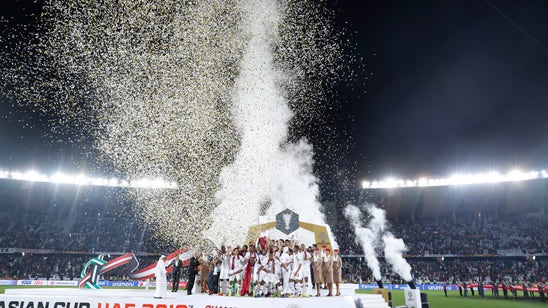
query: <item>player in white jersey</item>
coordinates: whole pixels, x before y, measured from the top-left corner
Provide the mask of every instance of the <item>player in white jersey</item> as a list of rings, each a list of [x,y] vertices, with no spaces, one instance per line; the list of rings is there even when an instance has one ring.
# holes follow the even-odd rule
[[[253,270],[253,280],[254,288],[253,292],[256,293],[256,290],[259,285],[259,274],[258,276],[260,265],[260,253],[257,249],[257,252],[255,258],[255,264]]]
[[[229,263],[229,281],[231,285],[235,280],[235,286],[234,290],[229,290],[229,295],[234,295],[238,296],[240,293],[240,288],[242,283],[242,279],[244,268],[242,263],[244,258],[239,254],[239,248],[234,248],[231,255]]]
[[[230,267],[229,266],[230,256],[228,252],[226,250],[224,246],[221,247],[221,252],[220,256],[221,262],[219,278],[219,283],[220,283],[218,296],[219,295],[227,295],[228,289],[228,285],[229,275],[228,277]],[[229,248],[230,250],[230,245]]]
[[[303,253],[298,245],[294,247],[295,251],[293,257],[294,262],[293,260],[292,277],[291,281],[292,280],[294,284],[294,293],[296,296],[300,296],[302,292],[303,272],[303,265],[304,257]]]
[[[273,294],[276,292],[279,281],[278,276],[276,270],[276,261],[274,257],[274,254],[272,252],[269,254],[269,258],[266,267],[271,273],[268,275],[269,291],[268,293]]]
[[[276,292],[274,292],[274,296],[281,296],[282,292],[282,281],[281,264],[280,260],[281,254],[281,248],[277,246],[274,246],[273,249],[274,267],[274,271],[273,280],[275,280],[274,285]]]
[[[268,252],[266,248],[261,248],[257,256],[257,265],[256,272],[258,279],[259,283],[263,277],[262,278],[261,270],[264,265],[268,259]]]
[[[241,290],[240,295],[244,296],[245,295],[252,295],[256,284],[256,274],[257,254],[255,246],[251,245],[248,250],[245,254],[242,261],[243,268],[242,277],[243,284]]]
[[[270,287],[272,284],[272,278],[274,270],[274,262],[273,255],[267,252],[267,248],[264,248],[262,253],[260,257],[260,262],[261,264],[258,269],[259,283],[259,289],[256,295],[258,297],[262,296],[266,296],[271,292]]]
[[[282,278],[282,283],[283,287],[282,292],[282,296],[289,296],[290,294],[290,283],[289,283],[291,271],[292,270],[291,266],[293,261],[292,258],[289,253],[289,249],[286,245],[286,247],[284,247],[281,255],[280,258]]]
[[[301,243],[301,250],[303,253],[303,283],[304,281],[303,289],[302,293],[304,297],[308,297],[309,295],[310,290],[311,272],[310,270],[311,266],[311,254],[308,250],[307,252],[305,245]]]
[[[252,269],[251,280],[251,281],[254,285],[254,288],[257,284],[258,280],[257,271],[257,269],[260,263],[258,259],[260,255],[255,246],[249,246],[249,250],[245,254],[243,262],[244,266],[248,263],[253,259],[254,259],[254,264]]]

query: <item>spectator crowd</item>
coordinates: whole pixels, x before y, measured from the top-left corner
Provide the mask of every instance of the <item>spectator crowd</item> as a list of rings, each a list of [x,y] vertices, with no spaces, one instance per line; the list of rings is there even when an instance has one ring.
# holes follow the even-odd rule
[[[486,215],[483,217],[471,216],[455,219],[437,219],[415,222],[409,221],[391,222],[390,230],[398,238],[402,238],[407,247],[407,255],[417,257],[440,255],[468,256],[473,255],[532,255],[539,254],[548,255],[548,235],[545,231],[548,224],[548,220],[545,216],[535,217],[518,216],[506,217],[491,217]],[[355,236],[351,227],[346,220],[341,220],[333,227],[338,243],[347,255],[361,254],[361,250],[355,241]]]
[[[412,268],[413,275],[418,282],[465,281],[496,281],[503,279],[510,281],[545,281],[547,277],[546,269],[548,242],[544,227],[548,224],[545,217],[501,217],[497,218],[468,216],[454,221],[441,219],[417,222],[391,222],[390,229],[396,237],[402,238],[408,247],[407,258]],[[0,278],[46,278],[77,279],[84,263],[99,252],[121,253],[130,251],[137,252],[143,266],[153,263],[159,251],[167,251],[155,246],[144,228],[128,218],[108,216],[69,215],[61,220],[65,223],[60,224],[58,215],[36,212],[0,212],[0,222],[5,228],[0,237],[0,248],[30,249],[35,253],[0,253]],[[341,220],[333,229],[343,258],[343,280],[354,282],[372,282],[371,273],[364,260],[361,249],[356,243],[354,234],[346,220]],[[381,261],[384,281],[399,282],[399,278]],[[108,275],[113,279],[125,279],[124,275],[114,272]],[[533,254],[539,258],[532,259]]]

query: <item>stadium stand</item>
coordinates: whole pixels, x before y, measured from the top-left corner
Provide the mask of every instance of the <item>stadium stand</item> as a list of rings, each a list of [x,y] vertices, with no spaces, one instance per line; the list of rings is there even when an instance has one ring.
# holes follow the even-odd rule
[[[168,251],[176,247],[159,247],[151,238],[145,228],[123,213],[123,208],[115,204],[123,199],[116,197],[117,191],[105,193],[105,188],[60,188],[50,184],[29,184],[25,182],[0,180],[0,224],[4,227],[0,237],[0,279],[78,279],[83,263],[100,253],[121,254],[125,252],[136,252],[143,267],[155,261],[159,252]],[[509,207],[507,203],[501,205],[500,198],[488,198],[476,191],[473,198],[467,197],[467,203],[479,205],[454,206],[450,211],[440,211],[435,215],[419,215],[421,211],[434,205],[428,204],[419,205],[422,197],[413,196],[416,201],[415,210],[405,212],[404,205],[410,203],[404,198],[400,198],[398,215],[390,209],[392,196],[378,194],[368,201],[386,209],[391,231],[395,236],[403,239],[408,248],[406,257],[411,265],[414,279],[420,283],[448,282],[453,283],[481,281],[487,283],[498,281],[513,283],[535,283],[547,281],[548,237],[546,233],[547,219],[544,213],[544,198],[540,203],[541,207],[520,211]],[[330,223],[343,257],[343,280],[356,283],[374,283],[348,221],[341,214],[343,209],[337,208],[338,218]],[[401,283],[401,279],[381,261],[383,280],[387,283]],[[108,273],[110,280],[127,280],[127,273],[115,271]],[[492,197],[490,189],[487,194]],[[383,259],[381,251],[378,256]]]

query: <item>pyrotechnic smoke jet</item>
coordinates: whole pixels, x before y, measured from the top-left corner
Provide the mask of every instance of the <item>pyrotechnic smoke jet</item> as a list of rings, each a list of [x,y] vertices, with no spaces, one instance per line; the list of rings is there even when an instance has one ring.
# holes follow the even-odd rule
[[[406,249],[406,247],[402,239],[397,239],[387,228],[388,224],[385,211],[370,204],[366,209],[371,217],[368,226],[373,232],[376,238],[375,245],[379,248],[384,247],[384,256],[387,263],[391,265],[394,272],[401,276],[404,280],[408,282],[412,280],[411,273],[411,267],[402,256]]]
[[[411,267],[403,257],[403,253],[406,251],[406,247],[402,239],[397,239],[391,232],[387,230],[387,223],[385,211],[372,205],[368,205],[366,209],[370,217],[367,227],[363,227],[359,209],[355,206],[350,205],[345,208],[345,215],[350,221],[355,230],[357,243],[362,247],[368,267],[372,270],[374,278],[379,282],[381,281],[380,268],[377,256],[376,249],[384,248],[384,256],[388,264],[390,264],[394,272],[401,276],[406,282],[412,282]],[[382,287],[382,283],[379,283],[379,287]]]
[[[403,253],[407,250],[405,245],[402,239],[398,239],[393,236],[389,231],[383,236],[384,250],[384,255],[386,260],[392,267],[393,271],[402,277],[405,281],[410,282],[412,281],[411,271],[411,267],[403,257]]]
[[[375,243],[378,242],[378,237],[371,229],[363,227],[361,221],[360,215],[360,211],[358,207],[352,205],[348,205],[345,209],[345,215],[350,221],[355,231],[356,237],[356,242],[362,247],[367,265],[371,270],[375,280],[380,281],[382,277],[381,278],[380,266],[375,249]]]

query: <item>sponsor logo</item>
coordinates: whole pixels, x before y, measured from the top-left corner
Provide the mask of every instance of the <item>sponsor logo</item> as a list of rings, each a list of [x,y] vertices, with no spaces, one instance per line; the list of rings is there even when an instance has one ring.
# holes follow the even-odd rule
[[[8,285],[37,286],[47,286],[45,285],[54,286],[75,286],[79,283],[76,281],[66,281],[48,280],[50,281],[44,280],[0,280],[0,285]]]
[[[406,299],[409,301],[414,301],[415,299],[415,292],[410,290],[408,290],[406,295]]]
[[[137,285],[135,282],[131,281],[115,281],[111,283],[111,286],[116,287],[133,287]]]
[[[51,280],[50,285],[61,286],[77,286],[78,282],[76,281],[52,281]]]
[[[15,280],[0,280],[0,285],[17,285],[17,281]]]

